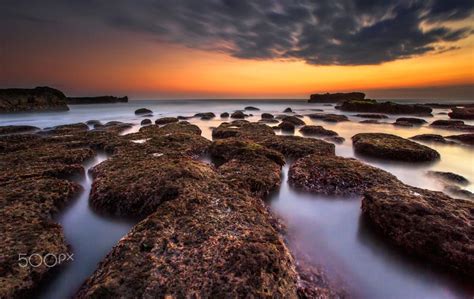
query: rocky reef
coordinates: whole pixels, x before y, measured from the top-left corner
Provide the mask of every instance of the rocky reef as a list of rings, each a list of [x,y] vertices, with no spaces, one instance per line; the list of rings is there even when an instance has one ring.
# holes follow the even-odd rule
[[[81,97],[68,97],[66,100],[68,104],[99,104],[118,103],[124,103],[128,102],[128,98],[127,96],[121,97],[107,95],[105,96]]]
[[[439,160],[440,156],[438,152],[428,147],[392,134],[376,133],[361,133],[353,136],[352,139],[354,149],[357,153],[373,157],[385,159],[412,162],[423,162]]]
[[[0,89],[0,113],[19,112],[30,112],[53,111],[65,111],[69,110],[66,100],[66,96],[59,90],[48,87],[37,87],[32,89],[18,89],[14,88],[8,89]]]
[[[351,92],[349,93],[336,93],[316,94],[312,94],[310,95],[310,99],[307,101],[310,103],[337,103],[342,101],[351,100],[362,100],[365,98],[365,94],[361,92]]]
[[[455,119],[474,120],[474,107],[466,107],[464,108],[452,108],[452,111],[449,113],[448,114],[449,117]]]
[[[342,110],[340,111],[357,112],[384,113],[387,114],[405,114],[426,115],[430,116],[433,109],[425,105],[411,104],[400,104],[392,102],[379,102],[375,100],[364,99],[362,100],[352,100],[346,101],[335,108]]]

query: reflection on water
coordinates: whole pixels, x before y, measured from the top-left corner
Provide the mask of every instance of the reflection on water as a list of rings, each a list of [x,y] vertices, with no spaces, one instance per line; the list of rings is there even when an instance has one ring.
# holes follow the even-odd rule
[[[130,222],[112,220],[96,215],[89,207],[88,200],[92,182],[91,176],[88,173],[81,183],[84,190],[78,199],[60,215],[57,220],[62,226],[66,240],[71,247],[74,255],[74,261],[66,265],[41,292],[40,298],[48,299],[53,298],[67,298],[73,295],[87,277],[91,275],[96,268],[98,264],[118,241],[123,236],[129,231],[132,226]],[[89,169],[103,161],[106,160],[106,156],[101,154],[95,157],[95,159],[85,165],[86,174]]]
[[[332,280],[342,279],[353,296],[361,298],[455,298],[464,297],[468,298],[474,294],[474,290],[468,290],[445,275],[437,272],[424,263],[402,256],[381,240],[370,230],[370,226],[362,219],[360,211],[360,198],[329,198],[296,192],[289,187],[286,178],[289,166],[285,166],[282,186],[279,192],[274,195],[270,202],[271,207],[274,212],[284,219],[288,226],[288,234],[291,235],[290,242],[296,242],[291,246],[296,246],[310,257],[311,261],[324,267]]]
[[[474,290],[469,290],[432,269],[424,263],[401,256],[373,234],[361,217],[360,208],[360,198],[344,199],[330,199],[319,196],[297,193],[290,189],[286,182],[286,166],[281,190],[270,201],[271,208],[288,223],[290,239],[309,256],[313,262],[323,265],[328,270],[330,277],[342,278],[357,297],[366,298],[449,298],[474,296]],[[281,114],[286,107],[290,107],[298,114],[315,113],[310,109],[322,109],[324,113],[344,114],[332,105],[310,104],[300,101],[132,101],[128,103],[89,105],[71,105],[71,110],[67,112],[37,113],[2,115],[0,125],[33,125],[41,128],[96,119],[104,123],[113,120],[132,123],[136,125],[122,134],[138,131],[142,118],[134,114],[135,109],[145,107],[154,111],[153,119],[166,116],[193,115],[198,112],[213,112],[218,116],[211,120],[201,120],[194,118],[187,120],[201,127],[203,137],[212,139],[212,128],[217,126],[223,121],[232,121],[218,117],[221,112],[232,112],[249,105],[258,107],[262,111],[252,111],[254,116],[246,119],[250,121],[259,121],[261,113]],[[86,277],[94,271],[98,262],[131,227],[131,223],[114,221],[96,215],[89,208],[87,203],[91,180],[88,176],[83,183],[85,190],[80,199],[62,214],[58,221],[63,225],[67,241],[72,245],[76,260],[63,270],[43,293],[42,298],[62,298],[73,293]],[[450,171],[466,177],[472,183],[464,188],[474,192],[474,150],[465,146],[428,144],[440,153],[441,160],[433,163],[417,165],[409,163],[390,162],[356,156],[360,160],[393,173],[406,184],[433,190],[443,190],[443,185],[424,174],[429,170]],[[346,157],[355,157],[351,141],[353,135],[363,132],[392,133],[406,138],[420,134],[439,134],[444,136],[464,133],[432,128],[426,125],[412,128],[394,126],[390,123],[400,116],[391,116],[383,121],[387,124],[359,124],[360,118],[354,117],[354,113],[344,113],[350,118],[351,122],[329,123],[304,117],[306,124],[320,125],[337,132],[347,140],[336,147],[336,154]],[[423,117],[429,123],[438,119],[448,119],[447,115],[436,114],[449,109],[435,109],[432,117]],[[100,155],[88,168],[106,158]],[[204,161],[209,162],[208,157],[203,157]],[[471,125],[474,121],[465,121]],[[295,135],[300,135],[296,129]]]

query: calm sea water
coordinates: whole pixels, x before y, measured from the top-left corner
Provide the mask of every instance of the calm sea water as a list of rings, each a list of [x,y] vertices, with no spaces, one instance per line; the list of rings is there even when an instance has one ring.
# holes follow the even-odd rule
[[[375,235],[361,217],[360,208],[360,198],[331,198],[295,192],[286,183],[287,165],[283,170],[283,182],[281,188],[269,200],[270,208],[287,223],[290,246],[299,248],[310,257],[310,261],[323,267],[333,280],[343,280],[352,295],[362,298],[473,298],[474,290],[463,283],[420,262],[400,254]],[[262,111],[248,111],[254,114],[248,121],[257,121],[263,112],[278,114],[289,106],[298,114],[314,113],[314,109],[322,109],[326,113],[341,113],[331,105],[311,104],[301,101],[131,101],[127,103],[87,105],[71,105],[68,112],[37,113],[1,115],[0,125],[33,125],[41,128],[96,119],[105,122],[115,120],[137,124],[126,133],[137,131],[142,117],[133,115],[135,109],[145,107],[154,111],[152,119],[167,116],[189,116],[199,112],[214,112],[217,116],[222,112],[232,112],[248,106],[258,107]],[[355,156],[350,137],[361,132],[377,132],[390,133],[405,137],[426,133],[446,135],[461,134],[462,132],[435,129],[426,125],[414,128],[396,127],[390,124],[401,115],[382,120],[388,124],[358,124],[361,118],[353,117],[354,113],[344,113],[353,121],[334,124],[303,118],[307,124],[321,125],[337,132],[347,140],[336,147],[336,153],[341,156],[357,158],[367,163],[391,172],[407,184],[428,189],[441,191],[444,187],[437,181],[425,175],[428,170],[449,171],[462,175],[474,183],[474,149],[457,145],[428,145],[441,153],[441,161],[420,165],[376,160]],[[60,298],[74,293],[85,278],[93,272],[97,264],[110,249],[131,227],[130,223],[113,221],[94,214],[87,205],[90,182],[88,177],[83,183],[87,192],[59,217],[59,222],[63,225],[66,237],[75,252],[76,261],[63,270],[44,292],[43,298]],[[211,139],[212,128],[218,126],[222,121],[219,116],[212,120],[206,121],[195,119],[188,120],[201,128],[205,137]],[[437,114],[450,109],[434,109],[434,117],[425,118],[429,123],[437,119],[448,119],[447,115]],[[474,192],[473,183],[464,188]],[[98,163],[105,157],[100,157],[93,163]]]

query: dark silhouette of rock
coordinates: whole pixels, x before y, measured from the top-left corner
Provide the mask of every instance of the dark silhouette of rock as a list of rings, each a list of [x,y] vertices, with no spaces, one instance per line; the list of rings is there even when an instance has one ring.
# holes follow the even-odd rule
[[[202,119],[203,120],[209,120],[215,117],[216,115],[212,112],[206,112],[204,113],[196,113],[194,116],[194,117],[198,117]]]
[[[312,119],[315,119],[324,121],[329,122],[336,122],[349,121],[348,117],[344,115],[336,114],[315,113],[306,115]]]
[[[335,156],[308,155],[292,164],[289,170],[289,182],[293,187],[310,192],[329,195],[360,195],[370,188],[380,185],[391,184],[391,185],[400,183],[395,176],[383,170],[365,164],[357,160]]]
[[[0,126],[0,135],[11,134],[25,133],[29,133],[40,130],[40,128],[32,126],[24,125],[13,125],[9,126]]]
[[[381,122],[375,119],[372,119],[368,120],[363,120],[358,123],[367,124],[384,124],[384,122]]]
[[[305,135],[314,136],[337,136],[338,134],[337,132],[323,128],[322,126],[308,125],[304,125],[300,130],[301,133]]]
[[[294,132],[295,128],[295,125],[293,123],[286,121],[284,121],[278,125],[277,128],[281,129],[284,132]]]
[[[352,139],[354,149],[357,153],[373,157],[392,160],[415,162],[423,162],[439,160],[440,156],[438,152],[428,147],[395,135],[380,133],[361,133],[353,136]]]
[[[337,144],[342,144],[345,140],[346,139],[340,136],[327,136],[329,137],[325,137],[324,140],[330,142]]]
[[[243,119],[248,116],[244,112],[240,111],[236,111],[231,114],[231,118],[238,119]]]
[[[384,119],[388,118],[388,116],[384,114],[356,114],[355,117],[365,118],[374,119]]]
[[[444,129],[453,130],[465,131],[474,132],[474,126],[465,124],[464,121],[458,120],[437,120],[433,122],[432,121],[431,126]]]
[[[270,119],[266,118],[268,119],[261,119],[257,122],[262,123],[275,124],[281,122],[277,119]]]
[[[137,115],[150,114],[153,112],[149,109],[145,108],[140,108],[136,110],[135,109],[135,114]]]
[[[160,125],[171,123],[174,123],[180,121],[176,118],[174,117],[162,117],[164,118],[160,118],[155,120],[155,124]]]
[[[362,202],[363,215],[370,221],[371,225],[393,243],[407,253],[417,257],[421,257],[431,262],[438,264],[462,275],[474,276],[474,256],[472,252],[472,245],[474,241],[474,235],[471,230],[474,222],[474,201],[456,200],[441,192],[431,191],[399,184],[395,187],[392,183],[381,186],[375,187],[365,192]]]
[[[18,89],[14,88],[8,89],[0,89],[0,113],[19,112],[30,112],[53,111],[67,111],[69,109],[66,103],[66,97],[61,91],[48,87],[37,87],[33,89]]]
[[[268,113],[262,113],[261,116],[262,119],[273,119],[274,117],[272,114]]]
[[[410,138],[410,139],[418,141],[434,143],[447,144],[455,144],[455,142],[447,140],[442,136],[441,135],[433,134],[422,134],[411,137]]]
[[[458,186],[454,185],[449,185],[451,186],[446,186],[444,189],[445,192],[455,197],[465,199],[470,201],[474,200],[474,193],[470,192],[469,190],[463,189]]]
[[[294,111],[289,107],[288,107],[282,112],[286,113],[290,113]]]
[[[93,126],[98,125],[99,125],[102,123],[98,120],[89,120],[85,122],[87,123],[85,124]]]
[[[143,119],[141,122],[142,127],[143,125],[147,125],[152,124],[152,121],[149,119]]]
[[[244,108],[244,110],[251,111],[259,111],[260,109],[256,107],[252,106],[248,106]]]
[[[457,141],[467,145],[474,145],[474,133],[469,133],[471,134],[467,134],[453,135],[447,136],[444,138]]]
[[[310,103],[335,103],[348,100],[362,100],[365,98],[365,94],[361,92],[352,92],[348,93],[336,93],[316,94],[312,94],[310,95],[310,99],[307,101]]]
[[[452,108],[452,111],[448,113],[449,117],[452,118],[457,119],[474,120],[474,107],[468,107],[466,108]]]
[[[128,97],[126,96],[122,97],[110,96],[96,96],[94,97],[68,97],[67,99],[67,103],[70,104],[98,104],[117,103],[124,103],[128,102]]]
[[[397,118],[395,123],[394,124],[394,125],[399,126],[410,126],[408,127],[415,126],[420,126],[426,123],[428,123],[423,119],[417,118],[413,118],[403,117],[401,118]]]
[[[228,112],[224,112],[220,114],[220,117],[223,118],[228,118],[230,116]]]
[[[414,104],[401,104],[390,102],[378,102],[375,100],[364,99],[366,100],[352,100],[343,102],[343,103],[335,108],[343,111],[354,112],[367,112],[374,113],[397,114],[408,114],[427,115],[431,115],[432,109],[429,107],[422,105]]]
[[[465,185],[469,184],[469,180],[462,176],[451,172],[433,171],[428,171],[426,174],[429,176],[433,177],[445,182],[458,184]]]
[[[305,122],[299,118],[295,116],[286,116],[281,120],[284,122],[289,122],[295,125],[296,126],[300,126],[305,125]]]

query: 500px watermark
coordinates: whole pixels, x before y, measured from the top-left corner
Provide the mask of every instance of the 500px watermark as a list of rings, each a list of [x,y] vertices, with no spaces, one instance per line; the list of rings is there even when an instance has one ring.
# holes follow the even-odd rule
[[[36,253],[30,255],[26,254],[19,254],[18,257],[19,266],[24,268],[27,267],[38,267],[44,265],[47,267],[53,267],[65,262],[69,261],[73,261],[73,254],[66,253],[62,253],[58,254],[48,253],[43,255]]]

